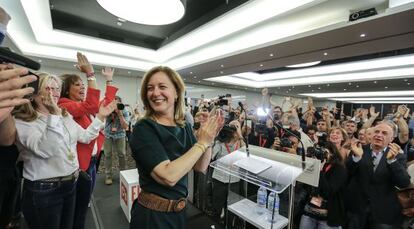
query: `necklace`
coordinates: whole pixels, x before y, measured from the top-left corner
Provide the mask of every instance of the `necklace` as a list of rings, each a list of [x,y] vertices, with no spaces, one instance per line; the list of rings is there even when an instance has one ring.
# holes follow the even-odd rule
[[[68,151],[67,155],[68,161],[69,159],[72,163],[74,161],[75,157],[75,153],[71,150],[70,145],[72,141],[70,132],[66,126],[64,122],[64,120],[62,120],[62,123],[66,132],[67,132],[69,139],[69,145],[65,140],[65,145]]]

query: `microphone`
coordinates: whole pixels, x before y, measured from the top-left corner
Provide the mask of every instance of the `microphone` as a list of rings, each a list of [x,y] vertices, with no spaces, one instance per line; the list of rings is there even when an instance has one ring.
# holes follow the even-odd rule
[[[241,113],[244,109],[242,102],[239,101],[238,104],[240,106],[241,110]]]

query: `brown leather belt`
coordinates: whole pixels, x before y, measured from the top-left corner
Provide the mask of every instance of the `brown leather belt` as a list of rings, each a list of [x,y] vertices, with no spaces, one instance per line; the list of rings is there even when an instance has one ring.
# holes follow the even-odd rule
[[[161,197],[155,194],[146,192],[142,190],[140,191],[138,198],[138,203],[147,208],[155,211],[164,212],[179,212],[183,210],[186,206],[186,198],[181,198],[177,200],[172,200]]]

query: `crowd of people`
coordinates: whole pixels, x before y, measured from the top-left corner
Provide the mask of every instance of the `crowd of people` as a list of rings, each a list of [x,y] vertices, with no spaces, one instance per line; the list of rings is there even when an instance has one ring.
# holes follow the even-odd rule
[[[142,79],[140,93],[144,114],[140,115],[140,108],[126,109],[113,82],[114,68],[103,68],[101,77],[96,77],[94,69],[84,54],[77,53],[78,68],[86,77],[86,85],[78,74],[64,74],[58,77],[42,72],[31,74],[24,68],[16,67],[9,63],[0,63],[0,206],[0,227],[13,228],[12,218],[21,211],[30,228],[81,229],[85,227],[85,219],[95,184],[101,151],[105,156],[105,185],[113,184],[112,157],[116,152],[119,159],[119,170],[125,169],[126,145],[128,143],[138,169],[141,191],[138,199],[134,201],[131,213],[130,228],[185,228],[188,188],[188,173],[192,170],[199,172],[203,182],[197,182],[196,193],[206,188],[212,191],[204,197],[208,203],[202,208],[221,223],[225,217],[229,184],[240,193],[250,193],[239,185],[240,180],[209,168],[210,163],[248,144],[269,148],[291,154],[302,154],[319,159],[322,163],[318,188],[299,184],[296,191],[303,193],[300,200],[295,202],[295,228],[332,228],[369,229],[407,228],[412,226],[412,213],[404,210],[398,198],[399,190],[410,187],[411,183],[407,168],[414,159],[413,135],[414,119],[406,105],[400,105],[392,114],[381,114],[373,108],[355,110],[351,116],[344,115],[342,107],[324,108],[318,112],[310,97],[305,108],[300,108],[298,104],[293,104],[285,110],[281,104],[270,104],[267,89],[263,89],[263,101],[261,109],[268,110],[265,116],[257,115],[254,107],[246,103],[234,104],[230,94],[213,99],[186,100],[184,82],[178,73],[169,67],[159,66],[150,69]],[[11,18],[0,7],[0,28],[5,27]],[[282,192],[280,214],[286,214],[288,202]],[[103,99],[96,83],[103,79],[106,86]],[[38,81],[36,88],[24,87],[33,81]],[[5,31],[0,29],[0,40],[4,37]]]

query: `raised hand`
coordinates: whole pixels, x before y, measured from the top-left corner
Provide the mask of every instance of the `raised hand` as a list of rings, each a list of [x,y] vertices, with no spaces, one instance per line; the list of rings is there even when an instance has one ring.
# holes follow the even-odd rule
[[[361,143],[357,141],[353,142],[351,145],[351,149],[356,157],[362,157],[363,153],[363,151]]]
[[[102,74],[105,78],[107,81],[111,81],[113,78],[113,76],[115,69],[110,67],[106,67],[102,69]]]
[[[97,115],[97,119],[98,118],[102,121],[104,121],[106,117],[110,115],[117,107],[117,102],[118,101],[114,100],[112,102],[105,106],[104,103],[102,103],[99,109],[99,111]]]
[[[93,73],[94,71],[92,64],[89,62],[86,56],[79,52],[77,52],[77,58],[78,62],[76,66],[78,70],[88,75]]]
[[[0,108],[12,107],[30,102],[28,99],[22,98],[26,95],[33,93],[34,89],[29,87],[21,88],[25,85],[37,80],[37,76],[31,75],[23,76],[28,73],[28,69],[22,68],[10,69],[11,67],[10,65],[0,64],[0,69],[6,69],[0,71]]]
[[[369,110],[370,116],[376,118],[379,116],[379,112],[375,112],[375,107],[373,106],[371,106]]]
[[[60,109],[57,104],[53,99],[52,92],[50,91],[44,91],[40,93],[40,98],[42,103],[51,114],[57,115],[61,115],[62,113],[61,107]]]
[[[387,146],[391,149],[388,152],[387,156],[387,160],[391,160],[395,158],[401,151],[401,147],[397,144],[395,143],[391,143]]]

